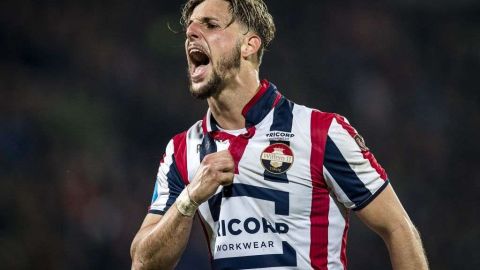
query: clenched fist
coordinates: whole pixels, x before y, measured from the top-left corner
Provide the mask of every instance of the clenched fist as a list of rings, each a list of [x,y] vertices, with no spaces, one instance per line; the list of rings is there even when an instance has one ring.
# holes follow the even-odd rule
[[[192,181],[190,182],[189,187],[190,196],[192,200],[200,204],[209,199],[216,191],[220,185],[225,186],[232,184],[234,176],[234,162],[232,156],[228,150],[218,152],[209,154],[205,156],[198,169]]]

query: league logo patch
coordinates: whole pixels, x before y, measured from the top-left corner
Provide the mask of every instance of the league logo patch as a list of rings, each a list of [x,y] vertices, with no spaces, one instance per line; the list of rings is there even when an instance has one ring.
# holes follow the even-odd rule
[[[270,145],[264,149],[261,155],[261,162],[264,168],[268,171],[273,174],[281,174],[285,172],[290,168],[294,161],[294,157],[293,153],[291,149],[288,145],[281,143],[276,143],[271,145]]]
[[[354,141],[355,140],[357,144],[360,148],[362,152],[369,151],[369,148],[367,147],[365,142],[362,136],[358,134],[357,133],[354,137]]]

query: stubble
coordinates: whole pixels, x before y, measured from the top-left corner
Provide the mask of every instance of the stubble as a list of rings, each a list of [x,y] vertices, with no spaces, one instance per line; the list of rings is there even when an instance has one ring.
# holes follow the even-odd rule
[[[228,76],[232,70],[237,70],[240,68],[241,60],[241,44],[237,43],[236,47],[233,49],[231,54],[223,57],[219,60],[217,65],[211,62],[212,68],[212,72],[211,77],[207,83],[203,86],[197,89],[193,89],[192,80],[189,72],[190,91],[191,95],[197,99],[204,100],[210,97],[218,96],[225,87],[228,79]]]

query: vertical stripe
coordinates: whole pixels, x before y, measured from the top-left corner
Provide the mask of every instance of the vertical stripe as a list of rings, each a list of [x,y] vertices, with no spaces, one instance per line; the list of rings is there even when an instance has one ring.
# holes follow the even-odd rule
[[[345,226],[342,239],[341,250],[340,259],[343,265],[344,269],[347,269],[347,261],[346,250],[348,234],[349,224],[349,214],[347,211],[347,214],[345,216]]]
[[[238,169],[238,165],[243,155],[250,138],[254,136],[256,130],[255,126],[254,126],[247,128],[247,133],[243,134],[240,135],[230,140],[230,144],[228,148],[228,149],[231,154],[234,161],[234,173],[237,174],[239,173]]]
[[[176,165],[183,182],[184,182],[186,186],[189,182],[188,177],[187,165],[186,144],[186,131],[176,135],[173,139],[174,147],[174,160],[177,164]]]
[[[345,230],[346,226],[347,212],[344,206],[334,198],[334,196],[330,195],[330,205],[328,219],[329,219],[328,240],[328,269],[345,269],[344,265],[341,260],[342,254],[342,242],[344,238],[346,232]]]
[[[210,211],[212,218],[213,221],[216,222],[219,220],[220,210],[221,210],[221,206],[223,195],[223,189],[225,189],[225,187],[223,187],[222,191],[214,195],[209,198],[208,203]]]
[[[310,127],[311,129],[311,148],[310,165],[312,184],[312,198],[310,218],[311,225],[310,228],[311,232],[310,249],[310,260],[312,269],[327,269],[328,257],[328,230],[329,222],[328,218],[330,198],[327,186],[323,176],[323,164],[324,150],[328,129],[332,119],[332,115],[312,110]]]
[[[253,98],[246,104],[242,110],[242,114],[245,118],[246,126],[247,128],[253,126],[257,124],[268,114],[271,109],[276,97],[276,90],[275,86],[267,81],[263,80],[260,85],[259,89]]]
[[[201,124],[203,122],[199,121],[187,131],[186,140],[186,149],[187,163],[188,179],[193,179],[197,170],[200,164],[199,158],[200,146],[202,141],[203,135]]]
[[[206,155],[217,152],[217,146],[214,139],[211,134],[209,132],[205,133],[200,146],[199,152],[199,156],[200,162],[202,162]],[[218,216],[219,216],[222,194],[221,192],[209,198],[208,203],[213,219],[214,222],[218,221]],[[218,203],[217,200],[221,200]],[[205,123],[205,121],[202,122]],[[209,238],[208,241],[210,240]]]
[[[280,131],[291,132],[292,128],[293,117],[293,113],[292,112],[294,107],[294,103],[288,100],[283,97],[279,103],[278,106],[275,107],[273,121],[270,128],[270,131]]]
[[[178,168],[176,164],[176,160],[172,157],[173,161],[167,174],[167,177],[169,193],[168,199],[166,203],[166,206],[164,210],[166,212],[173,204],[181,192],[185,187],[185,183],[181,177]]]
[[[183,181],[180,176],[175,163],[173,151],[174,151],[173,140],[170,140],[167,146],[158,170],[155,187],[157,195],[155,200],[154,200],[149,208],[149,213],[154,213],[163,215],[173,203],[183,189],[185,185]]]
[[[217,131],[219,130],[218,125],[212,114],[210,109],[208,109],[207,112],[202,121],[201,127],[203,131],[204,135],[205,134],[208,132]]]
[[[210,115],[210,111],[208,110],[206,115],[204,117],[201,123],[202,130],[205,135],[208,131],[209,133],[208,124],[209,120],[211,116]]]
[[[202,142],[200,146],[199,153],[200,153],[199,158],[200,158],[200,162],[202,162],[205,156],[209,154],[217,152],[217,147],[215,142],[211,135],[208,133],[204,135]]]
[[[281,131],[290,133],[292,131],[293,115],[293,111],[294,103],[290,101],[283,97],[282,96],[277,107],[275,107],[274,111],[273,120],[269,131]],[[288,183],[288,178],[286,172],[279,174],[274,174],[268,171],[269,170],[264,170],[264,179],[268,181],[278,182],[283,183]],[[287,145],[291,145],[289,141],[270,140],[270,145],[277,143],[283,143]]]
[[[265,81],[262,81],[259,88],[257,92],[244,107],[242,110],[242,114],[245,116],[258,101],[262,98],[265,93],[269,88],[270,87],[270,83]]]
[[[277,91],[277,95],[273,103],[273,106],[271,107],[276,107],[278,103],[279,103],[283,96],[278,92]]]

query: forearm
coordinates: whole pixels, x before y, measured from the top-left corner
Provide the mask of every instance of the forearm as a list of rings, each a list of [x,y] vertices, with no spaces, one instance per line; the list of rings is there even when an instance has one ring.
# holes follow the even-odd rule
[[[178,262],[187,244],[191,230],[193,221],[193,217],[188,217],[181,214],[174,203],[161,219],[153,228],[143,235],[139,235],[132,245],[132,269],[173,269]]]
[[[428,265],[426,257],[419,234],[413,224],[408,220],[407,220],[401,224],[394,230],[383,237],[388,248],[391,260],[392,266],[394,270],[408,270],[406,269],[424,270],[428,269]]]
[[[132,269],[173,269],[178,262],[185,248],[190,235],[193,221],[193,216],[197,210],[199,205],[209,199],[218,189],[219,185],[231,185],[234,175],[234,162],[232,157],[228,151],[226,150],[206,155],[202,161],[200,166],[192,180],[190,182],[177,197],[176,201],[163,216],[149,214],[144,220],[139,231],[133,241],[131,247]]]

